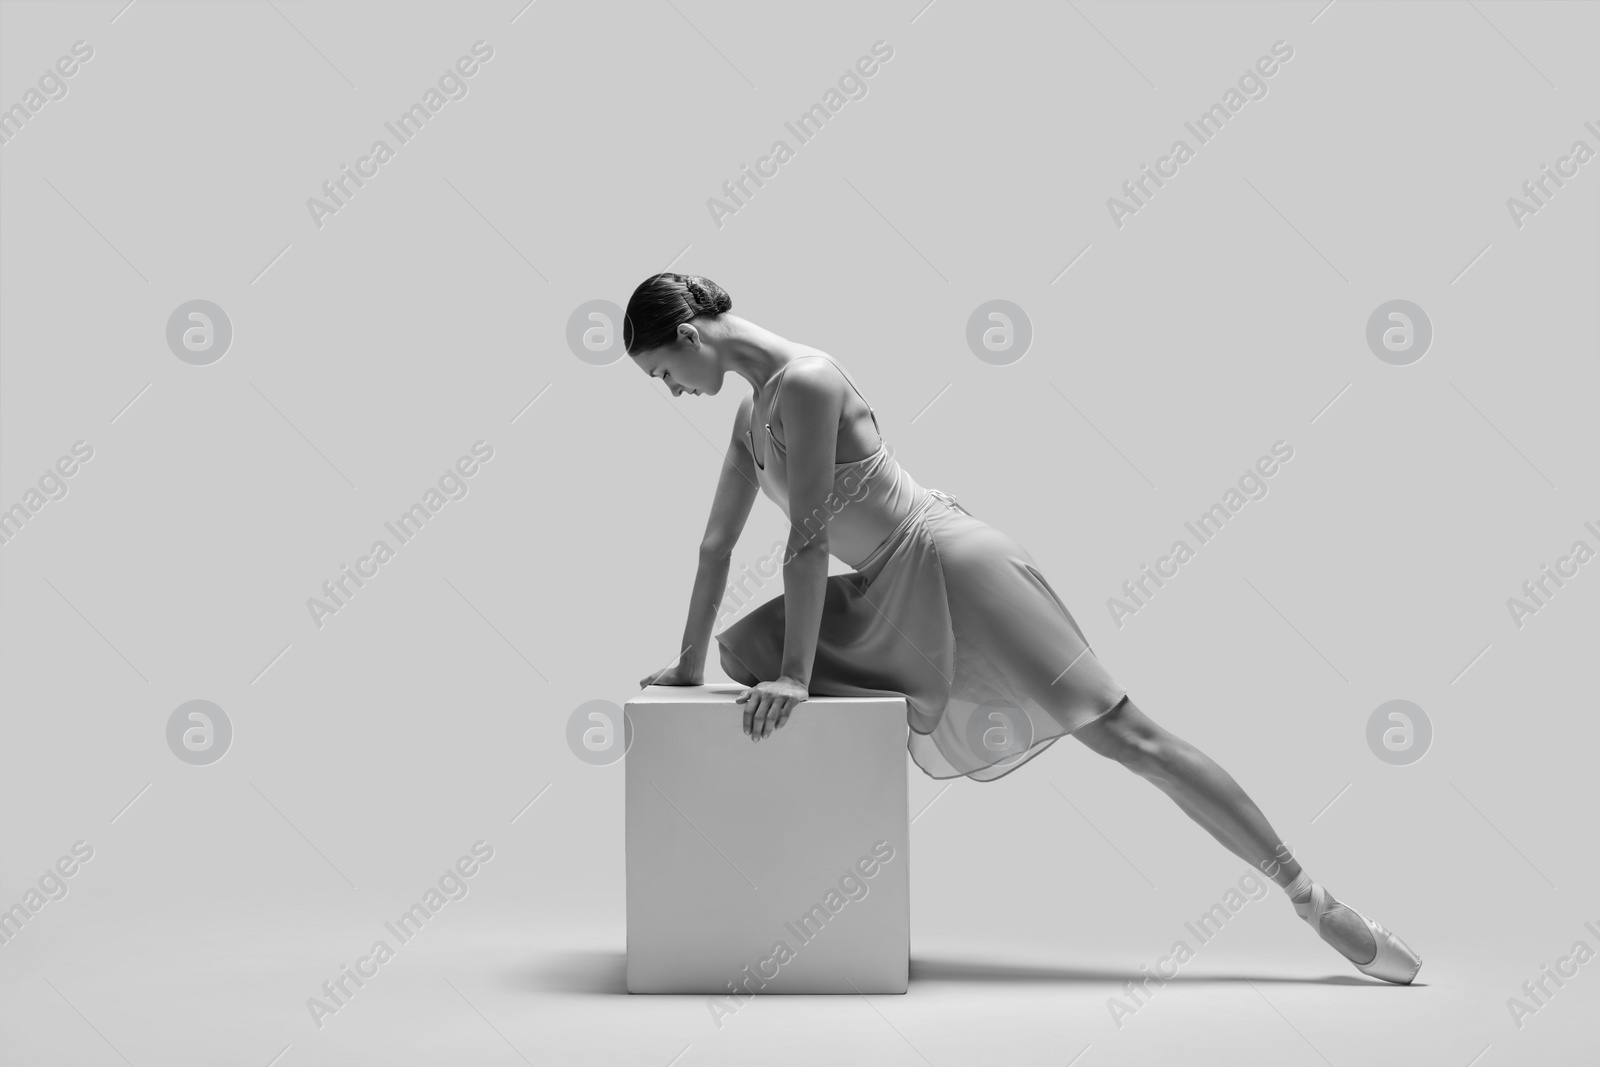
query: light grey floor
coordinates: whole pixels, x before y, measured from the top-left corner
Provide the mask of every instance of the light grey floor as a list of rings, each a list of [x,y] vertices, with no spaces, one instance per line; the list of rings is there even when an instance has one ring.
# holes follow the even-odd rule
[[[1094,939],[1094,915],[1070,915],[1038,935],[913,927],[913,981],[907,996],[774,997],[753,1001],[716,1026],[703,998],[630,996],[623,989],[625,938],[620,893],[584,894],[550,880],[497,879],[490,865],[465,899],[451,903],[318,1030],[303,1003],[322,981],[382,932],[382,918],[402,905],[398,894],[334,891],[242,899],[228,908],[194,903],[180,891],[103,900],[87,891],[51,905],[22,936],[0,949],[5,1064],[25,1065],[383,1065],[592,1063],[687,1067],[697,1064],[1129,1064],[1446,1065],[1596,1063],[1600,978],[1583,969],[1517,1032],[1503,1002],[1549,953],[1541,944],[1431,937],[1424,940],[1424,983],[1401,989],[1365,979],[1312,939],[1279,894],[1247,906],[1140,1010],[1116,1026],[1106,1004],[1170,943],[1166,923],[1143,938]]]

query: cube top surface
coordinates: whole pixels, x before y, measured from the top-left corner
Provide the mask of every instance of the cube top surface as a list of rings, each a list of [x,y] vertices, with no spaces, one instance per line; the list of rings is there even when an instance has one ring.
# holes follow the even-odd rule
[[[672,686],[650,685],[626,701],[626,706],[646,706],[656,704],[727,704],[737,706],[737,696],[749,687],[736,684],[719,683],[699,686]],[[801,703],[835,706],[842,705],[903,708],[905,701],[899,697],[811,697]]]

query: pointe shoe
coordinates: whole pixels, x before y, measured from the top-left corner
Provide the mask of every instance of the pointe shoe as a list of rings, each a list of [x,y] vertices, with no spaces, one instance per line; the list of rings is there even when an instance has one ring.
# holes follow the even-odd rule
[[[1376,944],[1376,954],[1372,960],[1364,964],[1351,962],[1363,973],[1395,984],[1410,984],[1420,969],[1422,959],[1396,935],[1354,909],[1349,909],[1365,924]],[[1310,900],[1305,904],[1295,904],[1296,912],[1321,936],[1320,921],[1329,908],[1328,893],[1320,884],[1313,883]],[[1346,908],[1350,906],[1341,902]]]

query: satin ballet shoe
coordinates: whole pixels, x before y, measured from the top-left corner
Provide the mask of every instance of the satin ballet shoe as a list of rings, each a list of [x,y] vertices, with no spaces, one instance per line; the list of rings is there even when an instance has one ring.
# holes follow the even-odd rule
[[[1374,939],[1376,950],[1375,958],[1364,964],[1351,962],[1364,974],[1396,984],[1410,984],[1420,969],[1422,959],[1395,934],[1351,908],[1352,913],[1361,919]],[[1321,937],[1320,921],[1329,908],[1329,894],[1321,885],[1313,883],[1309,902],[1294,904],[1296,911]]]

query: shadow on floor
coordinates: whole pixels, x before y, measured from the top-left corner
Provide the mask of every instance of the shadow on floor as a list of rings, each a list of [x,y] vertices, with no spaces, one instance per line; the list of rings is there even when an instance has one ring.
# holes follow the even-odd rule
[[[1129,981],[1138,982],[1148,977],[1139,971],[1048,966],[940,957],[915,957],[911,960],[910,975],[912,984],[933,983],[977,984],[1035,984],[1098,983],[1121,985]],[[1278,975],[1216,974],[1192,975],[1180,972],[1167,981],[1174,984],[1256,983],[1348,985],[1357,986],[1389,984],[1376,979],[1342,975],[1313,978]]]
[[[621,952],[584,951],[556,953],[540,956],[505,975],[508,985],[517,990],[554,993],[627,995],[626,982],[626,954]]]
[[[1137,971],[1054,966],[948,957],[926,956],[912,958],[910,970],[911,986],[939,983],[962,984],[1060,984],[1085,983],[1120,985],[1130,981],[1138,982],[1147,976]],[[508,985],[520,991],[601,995],[626,995],[626,957],[623,952],[564,952],[545,956],[507,975]],[[1313,978],[1278,975],[1216,974],[1191,975],[1180,973],[1168,981],[1174,984],[1256,983],[1261,984],[1315,984],[1339,986],[1381,986],[1390,984],[1371,978],[1342,975]]]

